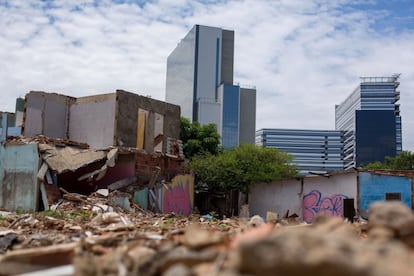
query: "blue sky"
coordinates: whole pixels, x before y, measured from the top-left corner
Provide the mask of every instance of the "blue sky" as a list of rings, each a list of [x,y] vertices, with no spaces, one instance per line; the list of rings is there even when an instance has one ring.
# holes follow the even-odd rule
[[[350,5],[353,9],[357,10],[361,10],[372,15],[376,20],[372,27],[379,32],[390,32],[397,33],[406,31],[414,29],[414,4],[412,0],[391,0],[387,1],[383,0],[384,1],[360,1],[361,3]]]
[[[387,76],[400,72],[401,110],[403,125],[403,148],[414,152],[414,1],[334,0],[260,0],[214,1],[174,0],[128,1],[60,0],[54,1],[24,0],[0,1],[0,69],[1,111],[13,111],[16,97],[23,96],[31,90],[53,92],[76,96],[82,96],[112,92],[116,89],[122,89],[161,100],[165,98],[166,58],[195,23],[235,30],[235,82],[257,86],[257,128],[334,129],[334,105],[342,102],[358,84],[360,76]]]

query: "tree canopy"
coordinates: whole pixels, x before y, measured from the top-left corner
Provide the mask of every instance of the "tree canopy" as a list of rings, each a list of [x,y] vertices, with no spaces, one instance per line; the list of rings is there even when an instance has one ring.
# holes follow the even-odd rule
[[[246,193],[251,183],[265,182],[295,176],[297,173],[297,166],[289,164],[292,158],[288,153],[284,153],[272,148],[265,148],[253,145],[242,144],[232,149],[224,150],[222,154],[215,155],[208,153],[196,156],[190,161],[191,168],[196,176],[198,188],[202,185],[210,191],[227,191],[233,189],[239,189]]]
[[[186,157],[190,159],[197,155],[206,153],[215,154],[219,153],[220,149],[220,136],[217,131],[215,124],[200,125],[198,122],[191,122],[186,118],[181,117],[180,139],[183,141],[183,150]]]
[[[395,157],[388,157],[390,156],[385,157],[384,161],[383,163],[379,162],[375,162],[368,164],[363,168],[368,169],[379,169],[400,170],[414,170],[414,153],[413,153],[409,151],[402,151],[400,154]]]

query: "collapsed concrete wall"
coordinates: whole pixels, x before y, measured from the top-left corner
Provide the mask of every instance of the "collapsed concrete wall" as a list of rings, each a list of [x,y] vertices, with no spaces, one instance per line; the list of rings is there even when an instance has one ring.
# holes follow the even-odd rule
[[[177,155],[157,153],[150,154],[142,150],[123,147],[112,147],[101,150],[92,149],[86,144],[73,141],[42,136],[28,137],[8,137],[7,141],[0,144],[0,208],[11,210],[35,211],[41,209],[47,209],[61,199],[64,193],[76,193],[84,195],[88,195],[100,189],[107,189],[111,191],[130,194],[126,197],[131,198],[136,196],[141,198],[140,203],[156,212],[161,212],[165,209],[172,212],[187,214],[192,210],[194,199],[194,177],[189,175],[189,169],[186,160]],[[146,196],[142,198],[142,189],[146,189]],[[187,177],[179,177],[174,180],[177,175],[187,175]]]

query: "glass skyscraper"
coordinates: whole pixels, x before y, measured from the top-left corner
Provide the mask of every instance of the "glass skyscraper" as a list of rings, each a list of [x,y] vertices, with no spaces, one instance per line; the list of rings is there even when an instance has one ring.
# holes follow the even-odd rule
[[[398,102],[400,98],[400,93],[397,89],[399,85],[398,79],[399,73],[389,77],[361,77],[361,81],[357,88],[339,105],[335,105],[335,129],[344,131],[344,168],[348,169],[365,165],[371,162],[378,161],[383,162],[385,157],[398,155],[402,150],[401,118]]]
[[[399,105],[400,93],[397,89],[399,85],[398,79],[400,75],[396,74],[389,77],[362,77],[359,85],[341,104],[335,106],[335,130],[262,129],[256,132],[256,144],[266,147],[274,147],[281,151],[290,153],[294,158],[293,163],[297,165],[300,172],[305,175],[310,172],[339,171],[353,169],[377,161],[383,162],[386,156],[394,157],[402,151],[401,119]]]
[[[233,147],[241,143],[254,143],[256,110],[256,90],[252,88],[244,88],[233,84],[234,42],[234,31],[213,27],[195,25],[181,41],[169,56],[167,62],[166,101],[180,106],[182,116],[202,124],[215,123],[222,138],[222,146],[227,147]]]

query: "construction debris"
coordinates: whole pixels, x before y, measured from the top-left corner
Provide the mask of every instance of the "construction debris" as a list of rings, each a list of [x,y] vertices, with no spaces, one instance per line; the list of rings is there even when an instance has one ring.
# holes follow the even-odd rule
[[[309,275],[408,275],[414,270],[413,232],[412,223],[414,215],[400,203],[379,203],[372,206],[369,222],[348,222],[342,218],[321,216],[312,224],[297,224],[287,218],[284,224],[281,219],[276,222],[265,222],[256,215],[250,219],[228,218],[221,220],[215,217],[207,220],[197,213],[186,217],[174,214],[158,214],[142,210],[138,205],[131,203],[132,213],[117,206],[111,200],[112,192],[105,196],[98,192],[86,197],[70,193],[49,211],[27,214],[5,213],[0,218],[0,275],[26,274],[31,275]],[[250,225],[254,220],[255,228]]]

